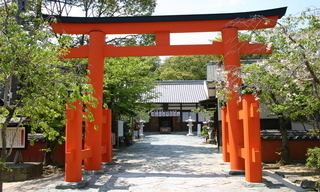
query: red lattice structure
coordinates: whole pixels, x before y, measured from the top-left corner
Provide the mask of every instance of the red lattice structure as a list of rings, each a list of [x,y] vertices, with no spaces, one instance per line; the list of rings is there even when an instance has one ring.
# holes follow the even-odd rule
[[[251,44],[245,41],[239,43],[238,36],[238,30],[250,30],[268,28],[273,28],[278,20],[286,13],[286,7],[275,9],[251,12],[220,14],[163,16],[119,17],[95,18],[63,17],[56,17],[57,21],[51,23],[54,32],[62,34],[89,34],[89,44],[75,48],[70,48],[68,54],[63,58],[88,58],[88,66],[90,82],[96,91],[94,95],[98,100],[98,106],[91,109],[95,122],[86,122],[84,149],[81,142],[82,121],[82,104],[80,100],[73,104],[77,109],[67,109],[66,159],[65,181],[70,182],[82,181],[81,165],[84,159],[84,170],[101,170],[101,162],[110,162],[112,149],[111,142],[111,109],[106,110],[102,108],[103,96],[103,87],[104,57],[113,57],[150,56],[181,55],[224,55],[225,70],[240,70],[240,54],[268,54],[272,52],[263,44]],[[224,162],[230,162],[231,170],[245,170],[246,182],[262,182],[261,149],[259,114],[259,104],[250,93],[241,97],[242,102],[238,102],[238,94],[235,90],[241,83],[241,79],[234,75],[229,74],[227,78],[231,92],[228,96],[232,98],[222,111],[223,158]],[[214,42],[209,45],[170,45],[170,33],[186,33],[188,32],[222,32],[222,42]],[[117,47],[105,43],[105,37],[109,34],[155,34],[157,43],[153,46],[139,46]],[[100,128],[97,130],[93,129],[96,124]]]

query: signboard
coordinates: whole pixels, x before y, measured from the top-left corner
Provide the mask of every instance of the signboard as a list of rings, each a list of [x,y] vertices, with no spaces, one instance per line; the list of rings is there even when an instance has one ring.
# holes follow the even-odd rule
[[[7,148],[11,148],[12,145],[13,149],[25,149],[26,147],[26,132],[25,127],[18,127],[20,128],[14,127],[8,127],[7,130],[6,140],[7,144]],[[0,148],[2,148],[2,139],[0,136]]]
[[[180,111],[166,111],[160,110],[156,110],[152,112],[151,111],[151,116],[156,117],[165,117],[180,116]]]
[[[123,123],[125,122],[121,121],[118,121],[118,137],[123,137],[124,136]]]

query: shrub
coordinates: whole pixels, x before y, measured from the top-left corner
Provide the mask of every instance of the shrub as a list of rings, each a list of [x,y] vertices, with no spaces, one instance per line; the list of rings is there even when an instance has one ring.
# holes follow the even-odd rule
[[[314,168],[318,170],[319,172],[320,170],[320,148],[316,147],[314,148],[310,148],[307,150],[307,154],[305,154],[309,157],[306,160],[306,166],[308,166],[310,168]]]
[[[207,127],[208,128],[207,126],[203,126],[202,129],[201,133],[200,134],[200,135],[206,137],[204,138],[209,138],[208,131]]]

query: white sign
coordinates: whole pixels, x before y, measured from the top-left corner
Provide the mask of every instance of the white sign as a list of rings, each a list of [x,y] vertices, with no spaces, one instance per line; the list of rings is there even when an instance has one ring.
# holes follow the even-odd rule
[[[160,110],[156,110],[152,112],[151,111],[151,116],[158,117],[165,117],[176,116],[180,116],[180,112],[178,111],[166,111]]]
[[[118,121],[118,137],[123,137],[124,136],[123,123],[125,122],[121,121]]]
[[[20,128],[14,127],[8,127],[7,130],[6,136],[7,148],[11,148],[11,146],[16,149],[21,149],[25,148],[26,140],[26,131],[24,127],[18,127]],[[0,136],[0,148],[2,148],[2,139]]]

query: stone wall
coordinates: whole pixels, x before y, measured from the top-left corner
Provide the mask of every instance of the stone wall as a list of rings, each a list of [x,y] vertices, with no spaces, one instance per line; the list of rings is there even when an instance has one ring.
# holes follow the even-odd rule
[[[10,169],[10,171],[6,171],[8,172],[4,174],[4,176],[3,180],[6,181],[11,182],[18,181],[22,181],[34,178],[41,177],[42,175],[43,170],[43,166],[42,163],[27,163],[17,164],[15,165],[11,163],[7,163],[7,167],[11,168]]]

